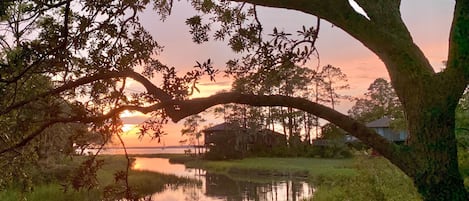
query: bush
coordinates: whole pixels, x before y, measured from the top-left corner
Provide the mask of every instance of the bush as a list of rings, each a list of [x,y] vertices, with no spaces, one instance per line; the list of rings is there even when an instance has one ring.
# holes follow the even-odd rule
[[[336,146],[338,145],[333,145],[331,146],[315,146],[311,147],[309,151],[306,152],[308,157],[332,158],[349,158],[353,157],[352,149],[344,145]]]
[[[414,186],[410,178],[384,158],[378,157],[369,158],[365,157],[358,157],[354,167],[358,170],[358,175],[351,177],[344,177],[328,178],[321,183],[320,182],[312,200],[317,201],[323,201],[346,200],[355,201],[370,200],[393,201],[405,200],[412,201],[422,200]]]
[[[98,182],[96,188],[76,190],[68,188],[66,192],[62,182],[66,182],[70,179],[59,180],[60,178],[69,176],[69,171],[76,171],[74,164],[78,164],[83,161],[84,157],[78,157],[73,161],[64,161],[63,165],[55,164],[51,164],[43,165],[44,169],[31,173],[34,177],[31,191],[25,191],[23,185],[19,183],[9,186],[4,190],[0,192],[0,201],[6,201],[29,200],[33,201],[54,200],[68,200],[72,201],[91,200],[123,200],[125,186],[120,173],[124,172],[127,165],[127,159],[123,156],[98,156],[98,159],[102,159],[105,161],[103,166],[97,173]],[[174,187],[180,185],[196,185],[200,186],[201,182],[194,179],[148,171],[132,170],[129,173],[129,184],[133,195],[138,198],[142,198],[164,189]],[[49,175],[40,175],[42,174],[51,174]]]

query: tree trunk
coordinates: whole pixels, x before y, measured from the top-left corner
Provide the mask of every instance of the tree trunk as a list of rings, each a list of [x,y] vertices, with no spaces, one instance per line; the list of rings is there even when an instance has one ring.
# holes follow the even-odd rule
[[[416,177],[414,183],[418,189],[419,193],[423,196],[423,201],[465,201],[469,200],[467,193],[462,180],[457,169],[456,170],[452,167],[442,171],[436,169],[440,168],[438,167],[428,168],[427,173],[420,174],[418,180]]]
[[[289,137],[287,131],[286,127],[287,125],[285,121],[285,113],[283,109],[283,107],[280,108],[282,121],[283,132],[285,136],[285,138],[287,141]]]
[[[425,130],[425,139],[421,138],[422,142],[418,144],[426,144],[417,156],[419,158],[423,159],[420,163],[421,166],[417,169],[413,177],[415,186],[426,201],[445,201],[449,200],[453,201],[462,200],[469,200],[463,181],[459,171],[456,147],[456,141],[454,135],[454,125],[440,125],[436,128]]]
[[[420,103],[420,107],[407,108],[407,113],[409,126],[410,138],[408,142],[410,147],[414,149],[416,154],[417,164],[415,171],[407,171],[409,175],[413,178],[415,186],[426,201],[448,201],[469,200],[467,194],[464,183],[459,171],[457,152],[457,145],[455,135],[455,108],[457,104],[457,99],[452,101],[451,96],[449,97],[443,95],[438,98],[424,98]],[[438,87],[434,86],[433,89],[438,94]]]
[[[307,143],[307,145],[311,145],[310,132],[309,125],[309,121],[308,114],[305,112],[303,112],[303,118],[305,134],[305,140]]]
[[[293,111],[291,107],[288,107],[287,110],[287,115],[286,113],[287,117],[288,129],[288,134],[290,138],[293,136],[293,119],[292,115]]]
[[[274,131],[275,131],[274,121],[272,113],[272,107],[268,107],[268,122],[269,120],[271,121],[267,123],[268,124],[270,123],[271,127],[272,126],[271,130]]]

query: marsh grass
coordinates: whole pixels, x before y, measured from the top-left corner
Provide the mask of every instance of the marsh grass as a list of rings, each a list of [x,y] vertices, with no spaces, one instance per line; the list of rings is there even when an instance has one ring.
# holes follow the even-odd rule
[[[304,177],[310,180],[316,189],[314,196],[311,200],[318,201],[341,201],[345,200],[354,201],[372,201],[376,200],[391,201],[399,201],[403,200],[412,201],[420,201],[421,199],[410,179],[401,171],[384,158],[379,157],[358,156],[352,159],[334,159],[312,158],[247,158],[239,160],[219,161],[194,161],[187,163],[188,166],[193,167],[203,168],[215,173],[220,173],[236,179],[244,178],[250,181],[249,175],[257,176],[262,175],[275,176]]]
[[[241,160],[213,161],[199,160],[182,155],[166,155],[167,158],[178,157],[185,161],[187,167],[202,168],[214,173],[224,174],[237,180],[251,180],[255,178],[266,178],[297,177],[311,180],[316,190],[311,200],[320,201],[348,200],[352,201],[371,200],[408,200],[413,201],[421,200],[410,179],[385,159],[381,157],[369,157],[359,156],[352,159],[291,158],[246,158]],[[98,158],[106,161],[98,173],[99,185],[97,189],[77,191],[70,190],[64,193],[60,182],[42,183],[34,186],[34,191],[29,193],[21,193],[19,186],[0,193],[1,201],[16,201],[25,198],[32,201],[55,200],[85,201],[90,200],[102,200],[105,186],[114,185],[114,172],[125,169],[127,160],[122,156],[108,156]],[[129,176],[129,183],[133,190],[141,197],[162,191],[166,188],[181,185],[201,185],[199,181],[148,171],[137,171],[131,170]],[[62,167],[56,169],[60,172],[65,172]],[[75,159],[75,164],[83,159]],[[54,173],[59,175],[63,173]]]
[[[0,201],[16,201],[20,200],[37,201],[65,201],[87,201],[104,200],[104,189],[110,186],[123,189],[123,187],[115,183],[115,172],[125,170],[127,163],[125,156],[114,156],[108,155],[106,156],[99,156],[98,159],[104,159],[104,165],[98,172],[97,176],[99,183],[97,188],[89,190],[85,189],[77,191],[69,188],[66,192],[61,184],[65,181],[56,180],[45,183],[44,181],[34,184],[34,189],[30,192],[23,192],[20,186],[11,187],[6,190],[0,192]],[[129,184],[134,192],[138,197],[143,197],[158,192],[160,192],[166,188],[181,185],[201,185],[200,181],[183,177],[179,177],[174,175],[164,174],[149,171],[131,170],[129,173]],[[72,165],[80,162],[84,159],[79,158],[75,158],[73,163],[68,163]]]
[[[339,176],[326,178],[316,183],[315,184],[317,191],[314,193],[314,197],[310,201],[340,201],[344,200],[355,201],[371,201],[375,200],[390,201],[399,201],[403,200],[410,201],[418,201],[422,200],[416,189],[413,185],[412,180],[396,167],[392,165],[389,161],[381,157],[357,157],[354,162],[353,168],[357,171],[357,175],[350,177],[341,177]]]
[[[219,161],[192,161],[185,164],[189,167],[202,168],[215,173],[227,174],[260,175],[282,176],[301,177],[312,178],[319,177],[352,176],[357,172],[352,167],[353,163],[353,159],[331,159],[309,158],[269,158],[257,157],[255,158],[247,158],[239,160]]]
[[[135,157],[152,158],[170,158],[187,157],[191,157],[190,155],[179,153],[158,153],[154,154],[129,154],[129,157]]]
[[[169,162],[175,164],[185,164],[189,162],[194,161],[201,160],[201,157],[193,155],[184,154],[166,153],[162,153],[160,154],[132,154],[128,155],[131,157],[150,158],[165,158],[169,159]]]

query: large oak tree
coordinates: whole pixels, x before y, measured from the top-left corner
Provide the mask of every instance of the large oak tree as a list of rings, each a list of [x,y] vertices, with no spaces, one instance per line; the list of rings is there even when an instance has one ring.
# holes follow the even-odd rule
[[[389,73],[392,85],[395,90],[404,109],[410,136],[406,145],[398,145],[386,141],[354,120],[333,110],[305,100],[278,96],[260,97],[249,99],[249,95],[232,94],[231,100],[227,94],[222,97],[214,96],[205,100],[206,104],[231,101],[254,105],[284,105],[308,111],[337,125],[377,150],[414,180],[416,186],[425,200],[464,200],[468,198],[458,168],[455,134],[455,109],[458,102],[469,82],[469,69],[468,65],[469,53],[469,1],[460,0],[456,1],[452,26],[451,26],[447,67],[442,72],[435,72],[433,68],[421,50],[414,42],[401,17],[399,0],[368,1],[360,0],[355,2],[365,11],[367,16],[357,13],[347,1],[343,0],[320,1],[311,0],[305,1],[248,0],[239,2],[255,4],[254,5],[296,10],[319,17],[339,27],[359,41],[378,56],[384,63]],[[193,106],[189,111],[196,111]]]
[[[455,132],[455,108],[469,82],[469,0],[456,0],[453,21],[450,34],[447,66],[442,72],[435,72],[421,50],[414,42],[400,15],[400,0],[355,1],[366,12],[367,17],[356,12],[346,0],[246,0],[213,2],[208,0],[191,2],[198,11],[224,17],[212,18],[220,22],[220,29],[215,34],[217,40],[229,35],[229,45],[236,51],[256,51],[245,56],[242,65],[235,61],[229,62],[228,71],[237,72],[247,66],[258,68],[279,66],[288,62],[300,63],[313,55],[318,29],[303,29],[301,38],[297,40],[288,39],[290,35],[275,30],[270,41],[263,40],[262,27],[257,19],[256,6],[296,10],[326,20],[345,31],[377,55],[384,63],[389,73],[392,85],[404,109],[410,136],[406,145],[398,145],[388,141],[359,122],[335,110],[306,99],[279,95],[264,95],[233,93],[217,94],[206,98],[188,99],[192,85],[203,73],[214,74],[210,61],[196,64],[196,69],[181,77],[177,75],[175,68],[165,66],[151,56],[160,48],[139,23],[137,13],[143,9],[150,1],[96,1],[92,0],[66,1],[1,1],[0,8],[1,19],[8,22],[4,27],[11,31],[7,37],[1,36],[0,85],[2,94],[11,94],[13,98],[2,96],[0,118],[32,103],[52,95],[59,95],[70,101],[80,95],[89,96],[91,101],[85,105],[86,110],[76,112],[80,115],[51,118],[30,130],[25,131],[16,141],[2,144],[1,154],[19,150],[52,124],[64,122],[100,122],[94,125],[106,131],[112,130],[105,119],[111,119],[124,110],[135,110],[156,115],[152,125],[164,124],[166,117],[177,121],[218,104],[235,103],[257,106],[280,106],[294,108],[305,111],[327,120],[343,129],[378,151],[409,176],[425,200],[467,200],[468,196],[458,168]],[[56,84],[48,90],[33,93],[26,97],[15,96],[23,84],[38,74],[47,76]],[[187,21],[197,43],[207,41],[210,27],[201,23],[203,18],[197,16]],[[124,92],[125,78],[131,78],[141,83],[148,93],[127,97]],[[172,1],[154,1],[154,7],[163,16],[170,14]],[[159,87],[148,80],[156,74],[162,75],[163,85]],[[139,65],[145,65],[144,76],[132,70]],[[255,6],[247,12],[239,12],[247,4]],[[159,126],[149,126],[142,131],[159,130]],[[242,21],[251,17],[253,24]],[[295,51],[300,44],[304,51]],[[240,2],[234,7],[228,2]],[[6,135],[18,134],[7,131]]]

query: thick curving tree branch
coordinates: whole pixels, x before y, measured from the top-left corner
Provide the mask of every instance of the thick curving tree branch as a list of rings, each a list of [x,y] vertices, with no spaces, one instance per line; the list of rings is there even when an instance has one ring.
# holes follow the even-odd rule
[[[102,115],[94,116],[76,116],[64,118],[51,119],[46,121],[36,129],[27,135],[22,139],[16,143],[10,146],[0,150],[0,155],[4,153],[12,151],[26,145],[35,138],[40,135],[43,131],[52,126],[59,123],[72,123],[76,122],[83,123],[89,123],[103,121],[119,115],[119,114],[125,110],[134,111],[138,111],[144,113],[144,114],[164,108],[164,104],[155,104],[155,105],[144,107],[128,105],[119,107],[111,110],[107,113]]]
[[[64,84],[61,86],[38,95],[30,99],[20,101],[0,111],[0,115],[7,114],[13,110],[40,99],[48,96],[60,94],[62,92],[87,84],[100,80],[123,77],[131,78],[142,84],[150,94],[151,94],[160,101],[164,101],[171,102],[172,96],[162,90],[145,77],[142,75],[133,71],[125,71],[121,72],[117,71],[112,71],[78,79],[74,81]],[[9,147],[0,150],[0,154],[8,152],[24,146],[36,137],[40,135],[44,130],[58,123],[71,123],[73,122],[88,123],[106,120],[116,116],[124,110],[139,111],[146,114],[147,113],[161,109],[165,106],[171,108],[166,104],[161,103],[146,107],[130,105],[122,106],[111,110],[107,113],[99,116],[77,116],[65,118],[53,119],[46,121],[36,129],[24,137],[23,139]]]
[[[356,0],[357,4],[365,10],[370,19],[356,12],[347,0],[298,0],[294,1],[280,0],[230,0],[234,2],[244,2],[267,7],[290,9],[317,16],[337,26],[359,41],[366,47],[376,54],[384,63],[390,75],[392,84],[396,92],[405,108],[412,108],[422,103],[418,100],[412,99],[413,95],[424,90],[427,84],[435,82],[435,73],[430,63],[422,51],[414,42],[409,31],[403,21],[399,10],[400,4],[400,0],[378,0],[374,1]]]
[[[172,96],[168,94],[158,87],[156,86],[149,80],[142,75],[136,72],[132,71],[125,71],[121,72],[117,71],[108,72],[94,75],[88,77],[84,77],[71,82],[66,83],[61,86],[56,88],[40,94],[30,99],[20,101],[13,104],[0,111],[0,115],[2,115],[10,112],[29,103],[33,102],[45,97],[59,94],[67,90],[73,89],[82,85],[88,84],[96,81],[114,78],[124,77],[131,78],[137,81],[143,85],[153,96],[161,101],[171,100]]]
[[[348,132],[376,150],[389,159],[403,170],[408,170],[407,174],[412,175],[416,173],[410,172],[415,168],[408,168],[414,166],[413,161],[413,154],[410,150],[401,149],[402,147],[389,141],[364,125],[345,115],[333,109],[306,99],[277,95],[262,95],[244,94],[233,92],[216,94],[205,98],[198,98],[187,100],[178,100],[172,99],[170,95],[157,87],[146,78],[135,72],[129,71],[127,72],[109,72],[105,74],[97,75],[77,80],[45,93],[40,97],[44,97],[51,94],[57,94],[65,90],[84,84],[102,79],[106,79],[118,77],[129,77],[141,83],[149,93],[154,95],[161,102],[146,107],[130,105],[117,107],[102,115],[90,117],[82,116],[51,120],[48,121],[17,143],[0,151],[0,154],[16,149],[25,145],[37,136],[41,134],[43,130],[56,123],[76,122],[87,123],[100,121],[114,117],[124,110],[137,111],[145,113],[164,109],[170,118],[176,122],[188,116],[199,113],[215,105],[231,103],[245,104],[253,106],[281,106],[295,108],[312,114],[329,121]]]
[[[415,45],[409,32],[401,18],[399,8],[400,4],[400,0],[379,0],[373,1],[359,0],[355,1],[365,10],[370,19],[356,12],[348,2],[348,0],[330,0],[326,1],[320,0],[298,0],[294,1],[278,0],[230,0],[234,2],[243,2],[261,6],[277,8],[283,8],[295,10],[317,16],[339,27],[351,35],[376,54],[385,62],[390,59],[385,56],[395,54],[402,52],[399,56],[406,56],[410,58],[419,58],[419,62],[423,62],[427,64],[421,69],[412,69],[428,73],[434,72],[430,64],[423,54],[419,47]]]
[[[187,100],[174,101],[162,103],[167,113],[172,120],[176,122],[188,116],[197,114],[215,105],[231,103],[245,104],[253,106],[281,106],[295,108],[310,113],[326,120],[338,126],[359,139],[364,143],[375,149],[380,153],[402,169],[409,175],[414,175],[413,169],[414,165],[413,152],[402,148],[406,146],[401,146],[387,140],[361,123],[333,109],[317,103],[301,98],[292,97],[277,95],[262,95],[244,94],[233,92],[215,94],[205,98],[199,98]]]

